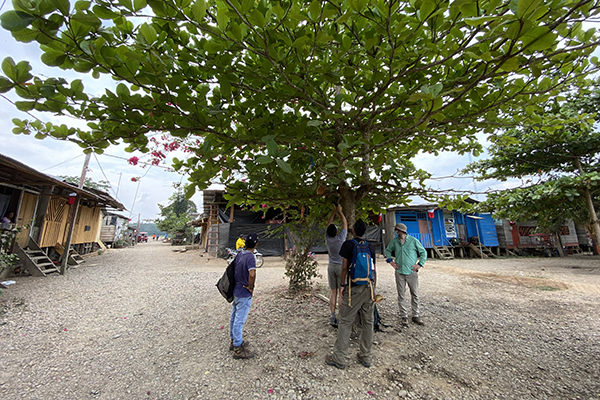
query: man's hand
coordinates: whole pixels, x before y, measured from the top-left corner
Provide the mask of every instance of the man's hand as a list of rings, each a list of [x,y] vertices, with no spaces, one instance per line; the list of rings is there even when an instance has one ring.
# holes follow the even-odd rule
[[[395,270],[399,269],[398,265],[394,262],[396,261],[393,261],[389,263]]]
[[[418,264],[416,264],[411,267],[414,272],[418,272],[420,270],[421,266]]]
[[[244,285],[243,287],[247,289],[251,294],[252,296],[253,294],[253,292],[254,288],[251,289],[249,286]]]

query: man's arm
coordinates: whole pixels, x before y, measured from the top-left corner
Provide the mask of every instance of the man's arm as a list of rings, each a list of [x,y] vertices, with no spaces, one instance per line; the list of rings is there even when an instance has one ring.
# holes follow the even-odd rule
[[[392,251],[394,250],[395,246],[394,241],[395,243],[395,238],[390,241],[390,242],[386,248],[385,252],[386,262],[388,262],[394,269],[398,269],[398,265],[395,263],[395,259],[392,255]],[[396,251],[402,251],[397,249],[396,249]]]
[[[249,290],[252,295],[254,289],[256,277],[256,271],[255,269],[250,269],[252,270],[249,270],[249,285],[244,287]]]
[[[347,279],[348,267],[348,261],[346,258],[342,258],[342,262],[341,279],[341,286],[342,284],[341,290],[342,296],[343,296]]]
[[[335,206],[333,206],[333,210],[331,214],[327,223],[327,227],[328,226],[333,223],[334,218],[337,211],[337,207]]]
[[[348,230],[348,225],[347,220],[344,214],[343,213],[341,205],[338,204],[337,209],[338,214],[339,214],[342,221],[342,229]]]

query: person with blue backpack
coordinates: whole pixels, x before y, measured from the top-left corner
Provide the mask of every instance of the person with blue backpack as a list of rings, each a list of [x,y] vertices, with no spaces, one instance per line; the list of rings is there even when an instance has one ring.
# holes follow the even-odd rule
[[[342,370],[346,367],[346,360],[353,323],[357,314],[360,314],[360,345],[356,360],[365,367],[370,367],[372,355],[371,349],[373,341],[374,321],[374,305],[376,280],[375,251],[373,245],[363,238],[367,227],[364,221],[358,220],[354,225],[354,231],[355,239],[347,240],[343,243],[339,253],[343,259],[341,275],[342,287],[342,302],[340,309],[337,339],[335,343],[332,355],[327,355],[325,362]]]
[[[398,296],[398,300],[401,322],[403,327],[408,327],[408,312],[405,298],[407,284],[411,294],[412,322],[418,325],[424,325],[420,317],[418,289],[418,272],[424,265],[427,259],[427,253],[421,242],[407,233],[407,228],[405,224],[399,223],[395,225],[395,231],[397,235],[388,245],[385,251],[386,260],[395,270],[395,277]]]

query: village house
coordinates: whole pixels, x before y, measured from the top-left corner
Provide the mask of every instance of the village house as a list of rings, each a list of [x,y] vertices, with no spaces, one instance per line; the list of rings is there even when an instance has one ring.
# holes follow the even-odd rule
[[[2,228],[7,229],[17,228],[19,231],[10,250],[19,257],[21,267],[34,276],[42,276],[57,271],[56,265],[64,253],[64,247],[70,226],[69,221],[74,220],[69,263],[76,263],[81,261],[77,255],[86,254],[96,250],[98,245],[103,209],[109,207],[118,210],[123,210],[124,206],[103,191],[75,186],[52,176],[42,173],[22,163],[4,155],[0,155],[0,212],[4,215],[11,212],[15,216],[11,226]],[[77,195],[81,201],[77,214],[73,220],[74,205]]]

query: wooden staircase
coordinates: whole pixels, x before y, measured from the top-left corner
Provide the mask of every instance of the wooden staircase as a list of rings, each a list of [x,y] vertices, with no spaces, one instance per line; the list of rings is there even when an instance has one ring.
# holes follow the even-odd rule
[[[454,255],[453,254],[447,246],[433,246],[434,249],[436,253],[439,257],[440,259],[444,259],[449,260],[454,259]]]
[[[33,239],[29,238],[27,248],[23,249],[17,243],[15,247],[14,252],[19,258],[25,269],[33,276],[46,276],[52,273],[58,273],[59,271],[57,267],[52,261]]]
[[[69,257],[68,262],[67,260],[68,265],[78,265],[86,261],[81,256],[75,249],[71,248],[69,252]],[[64,257],[64,247],[60,243],[56,243],[55,247],[54,247],[56,252],[62,257]]]
[[[470,243],[469,248],[479,256],[483,258],[494,258],[495,256],[492,251],[488,248],[482,245],[481,246],[481,252],[479,246],[474,244]]]
[[[219,227],[218,208],[218,204],[212,204],[210,209],[208,225],[207,251],[209,255],[217,256],[218,251],[219,247]]]

